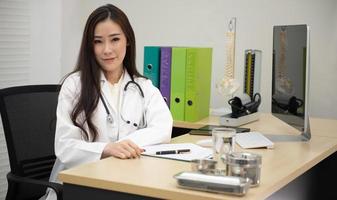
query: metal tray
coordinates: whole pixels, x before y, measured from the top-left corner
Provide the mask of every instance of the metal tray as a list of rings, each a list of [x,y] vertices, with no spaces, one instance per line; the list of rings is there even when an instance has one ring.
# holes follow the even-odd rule
[[[184,188],[203,191],[212,192],[242,196],[246,194],[250,186],[250,180],[239,177],[229,176],[219,176],[215,175],[205,174],[194,172],[180,172],[173,177],[177,179],[178,186]]]

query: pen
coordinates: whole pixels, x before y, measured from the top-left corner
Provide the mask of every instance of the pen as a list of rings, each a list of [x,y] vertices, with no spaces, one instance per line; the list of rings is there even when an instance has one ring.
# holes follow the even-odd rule
[[[157,150],[156,155],[160,155],[173,154],[179,154],[186,153],[190,152],[190,149],[180,149],[178,150],[172,150],[158,151]]]

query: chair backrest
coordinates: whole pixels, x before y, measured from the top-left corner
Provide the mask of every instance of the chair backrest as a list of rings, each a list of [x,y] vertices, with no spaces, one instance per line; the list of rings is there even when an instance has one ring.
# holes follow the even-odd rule
[[[54,142],[56,119],[56,111],[58,96],[60,85],[31,85],[29,86],[21,86],[8,88],[0,90],[0,110],[7,146],[11,171],[15,175],[37,179],[48,179],[55,160],[54,146]]]

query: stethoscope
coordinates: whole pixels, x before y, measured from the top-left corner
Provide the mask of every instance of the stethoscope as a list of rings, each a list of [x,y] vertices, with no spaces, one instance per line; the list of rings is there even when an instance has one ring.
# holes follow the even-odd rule
[[[135,82],[133,78],[129,81],[128,81],[124,87],[123,91],[123,95],[121,107],[123,109],[125,97],[125,95],[129,86],[132,84],[135,85],[139,92],[143,100],[144,100],[144,93],[140,86],[137,82]],[[103,104],[106,111],[107,117],[107,121],[111,124],[115,123],[114,122],[114,120],[106,103],[101,93],[100,94],[100,98]],[[131,124],[135,127],[141,128],[139,127],[141,127],[140,124],[139,124],[135,122],[131,122],[131,121],[124,118],[122,114],[120,114],[122,120],[127,124]],[[142,110],[142,114],[143,116],[141,122],[143,122],[143,126],[147,126],[145,124],[145,115],[144,110]],[[144,101],[142,107],[144,108]],[[123,111],[119,112],[122,113],[122,112]]]

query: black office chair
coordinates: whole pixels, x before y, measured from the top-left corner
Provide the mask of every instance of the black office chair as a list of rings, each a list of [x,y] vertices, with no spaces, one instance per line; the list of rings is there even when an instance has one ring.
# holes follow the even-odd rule
[[[0,90],[0,111],[5,135],[9,158],[11,171],[7,174],[8,188],[6,200],[37,199],[44,195],[47,187],[55,189],[58,199],[62,199],[62,185],[48,181],[55,160],[54,145],[54,140],[56,120],[56,111],[58,96],[60,85],[31,85],[27,86],[12,87]]]

